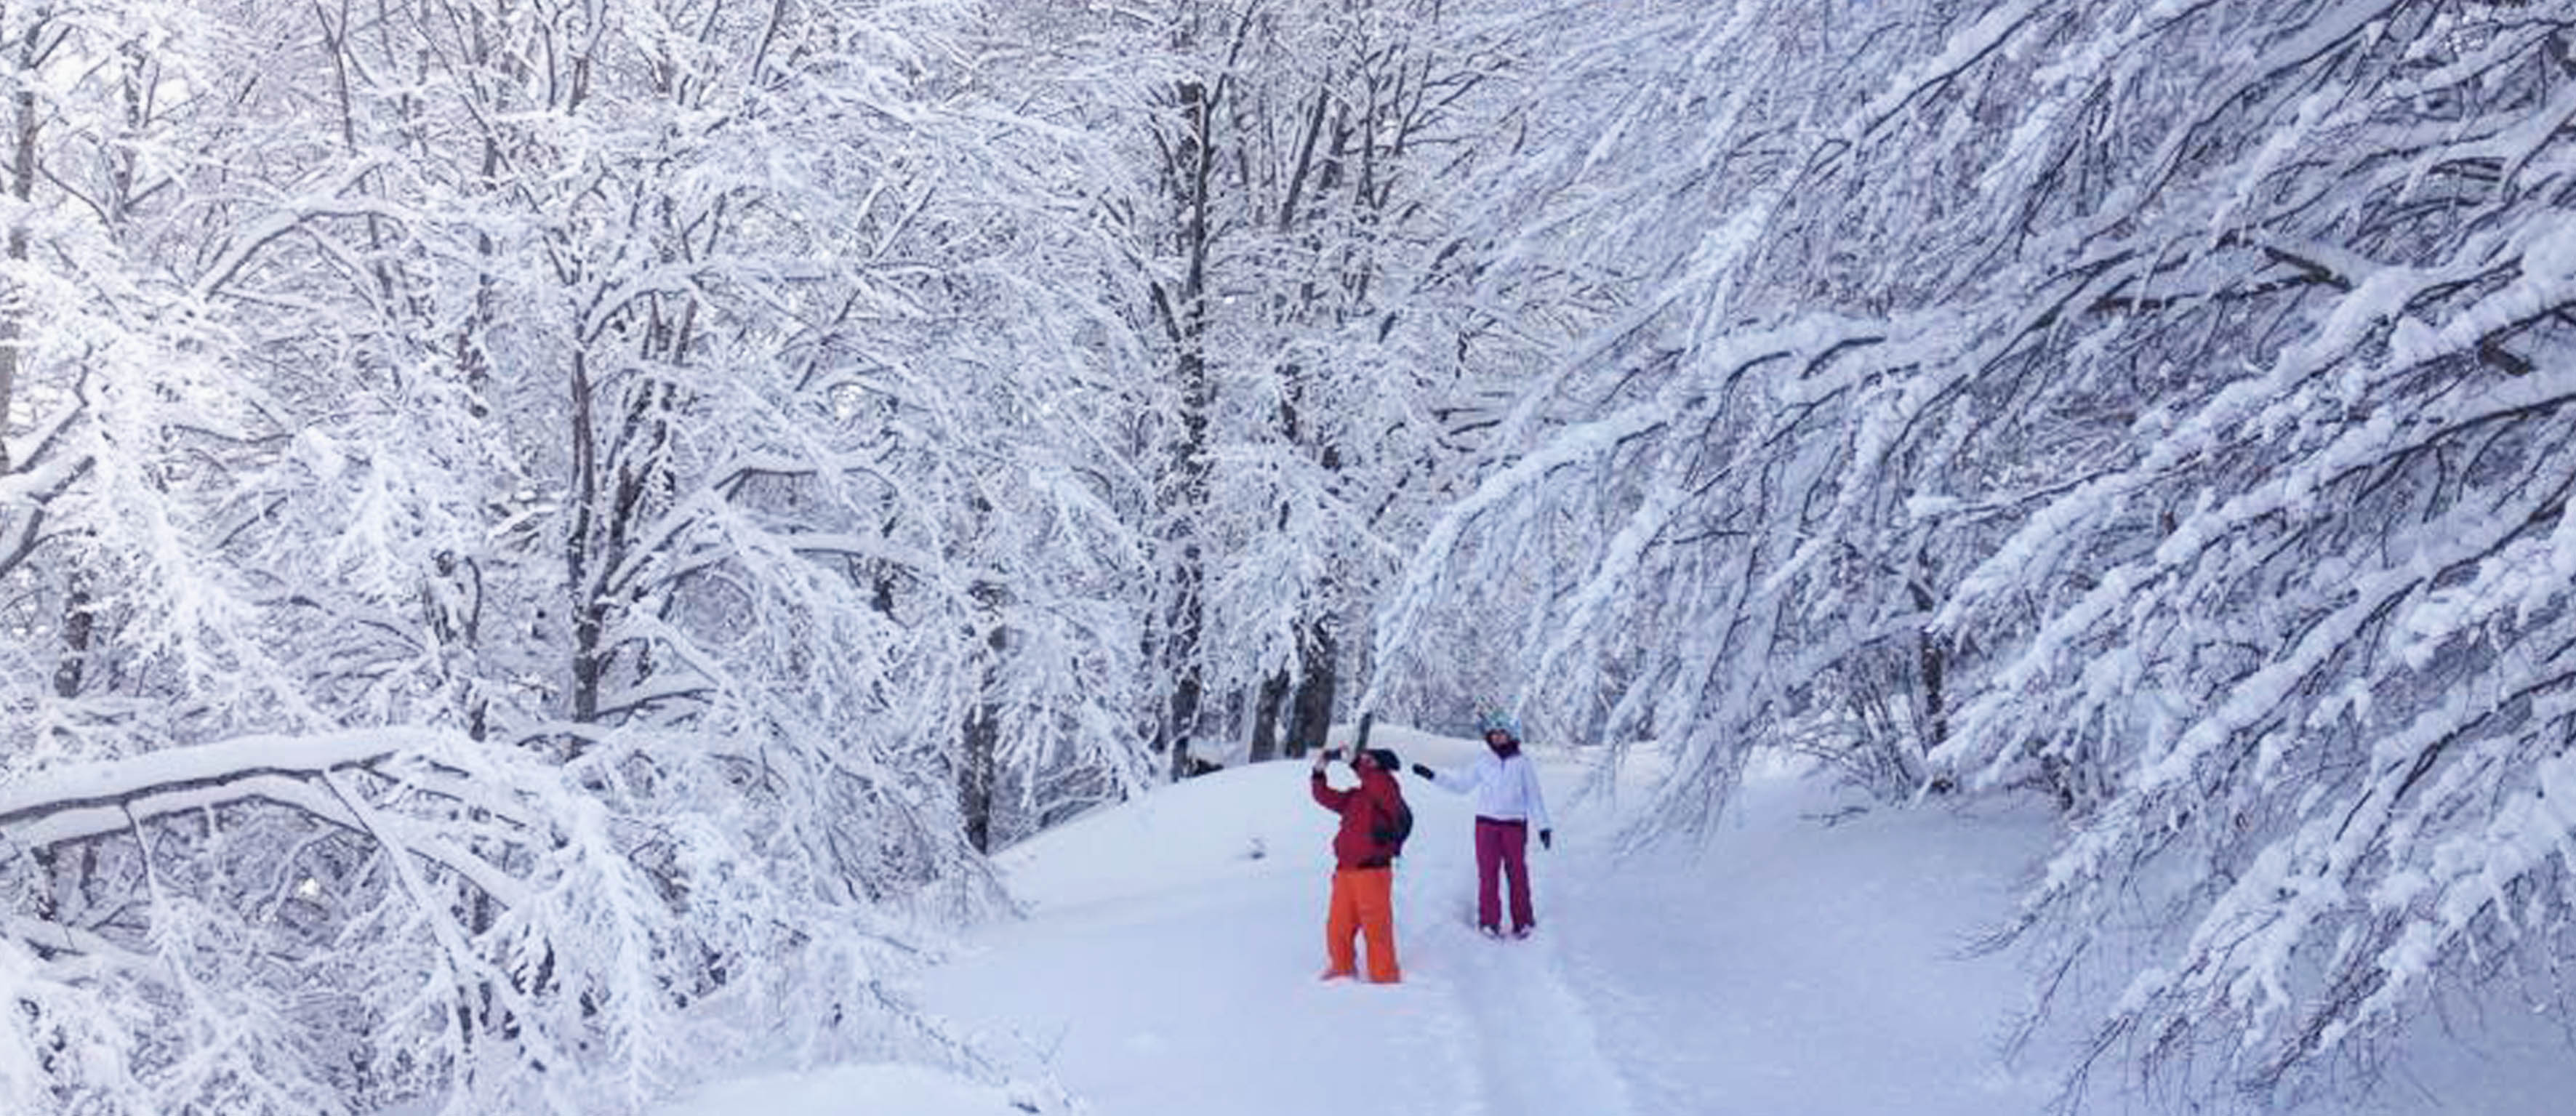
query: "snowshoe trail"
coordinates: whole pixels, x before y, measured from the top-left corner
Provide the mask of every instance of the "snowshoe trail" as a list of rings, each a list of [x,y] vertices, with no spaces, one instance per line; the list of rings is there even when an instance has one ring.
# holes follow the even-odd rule
[[[1488,938],[1471,925],[1449,922],[1435,935],[1441,950],[1454,958],[1454,993],[1471,1049],[1474,1077],[1483,1084],[1481,1112],[1494,1116],[1549,1116],[1579,1110],[1591,1116],[1635,1116],[1626,1082],[1603,1048],[1583,997],[1571,981],[1555,935],[1544,930],[1525,939]]]

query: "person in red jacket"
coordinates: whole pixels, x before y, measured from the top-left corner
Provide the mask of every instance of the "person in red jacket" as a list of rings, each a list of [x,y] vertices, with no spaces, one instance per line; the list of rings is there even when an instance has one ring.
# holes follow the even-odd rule
[[[1366,940],[1369,981],[1393,984],[1401,979],[1396,953],[1392,898],[1392,865],[1409,822],[1409,811],[1393,775],[1401,766],[1392,750],[1360,749],[1350,759],[1360,783],[1352,789],[1336,789],[1327,782],[1325,764],[1340,754],[1338,749],[1318,753],[1312,769],[1309,786],[1316,802],[1340,815],[1340,824],[1333,841],[1336,864],[1330,895],[1326,933],[1328,965],[1322,976],[1325,980],[1357,976],[1354,934]]]

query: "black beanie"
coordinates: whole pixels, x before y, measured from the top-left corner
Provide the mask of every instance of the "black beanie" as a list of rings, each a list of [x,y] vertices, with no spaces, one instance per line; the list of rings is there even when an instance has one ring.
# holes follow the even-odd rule
[[[1367,754],[1380,769],[1392,774],[1400,772],[1402,768],[1397,753],[1390,749],[1375,748],[1367,750]]]

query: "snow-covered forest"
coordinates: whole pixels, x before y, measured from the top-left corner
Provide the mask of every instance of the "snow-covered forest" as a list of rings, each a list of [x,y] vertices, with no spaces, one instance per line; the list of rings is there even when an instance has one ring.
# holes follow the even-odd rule
[[[631,1112],[736,1061],[898,1058],[974,1072],[983,1055],[893,989],[928,933],[1009,914],[986,853],[1222,758],[1296,755],[1365,709],[1450,727],[1498,699],[1547,747],[1675,756],[1637,841],[1688,841],[1714,826],[1753,757],[1802,752],[1893,803],[2038,795],[2063,832],[1991,942],[2048,959],[2034,1003],[2065,981],[2111,981],[2083,1074],[2238,1104],[2367,1085],[2373,1054],[2455,1003],[2576,1007],[2576,257],[2576,5],[2559,0],[1126,0],[13,0],[0,12],[0,904],[0,1111],[84,1113]]]

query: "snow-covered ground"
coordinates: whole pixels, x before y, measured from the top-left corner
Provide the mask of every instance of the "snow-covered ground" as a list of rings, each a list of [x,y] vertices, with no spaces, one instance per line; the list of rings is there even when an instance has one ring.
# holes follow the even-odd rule
[[[1991,807],[1851,811],[1826,788],[1779,771],[1757,776],[1706,847],[1621,855],[1610,839],[1637,796],[1575,796],[1587,774],[1565,757],[1540,754],[1559,822],[1555,851],[1531,850],[1542,930],[1529,941],[1490,941],[1473,932],[1469,813],[1464,801],[1407,776],[1403,785],[1420,818],[1397,882],[1402,985],[1318,982],[1332,817],[1307,798],[1303,763],[1265,764],[1194,780],[1046,833],[999,858],[1031,917],[976,933],[918,989],[925,1002],[1038,1081],[1050,1078],[1076,1098],[1071,1110],[1111,1116],[1685,1116],[1994,1116],[2040,1112],[2054,1092],[2063,1048],[2044,1042],[2018,1065],[2002,1062],[1997,1049],[2026,994],[2012,955],[1970,956],[1963,948],[1994,918],[2050,835],[2044,812]],[[865,1111],[928,1116],[998,1116],[1063,1109],[1054,1086],[990,1089],[911,1070],[857,1068],[733,1083],[670,1107],[666,1116],[837,1116]],[[2394,1068],[2393,1085],[2357,1113],[2546,1116],[2576,1109],[2576,1057],[2543,1027],[2525,1041],[2468,1050],[2439,1042]],[[1437,765],[1468,762],[1474,743],[1381,730],[1375,742]],[[2103,1088],[2087,1109],[2102,1114],[2163,1111]]]

